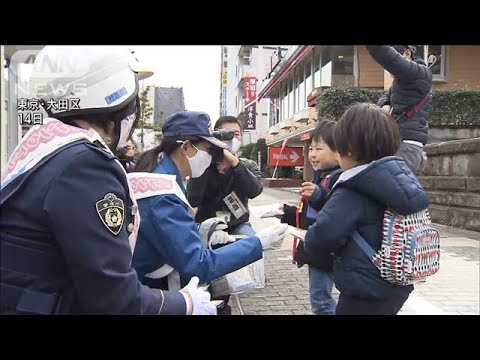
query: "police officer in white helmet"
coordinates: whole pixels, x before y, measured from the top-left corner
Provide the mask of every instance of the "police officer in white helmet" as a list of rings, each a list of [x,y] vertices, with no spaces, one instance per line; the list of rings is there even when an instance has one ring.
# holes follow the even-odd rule
[[[127,48],[79,46],[47,46],[37,55],[30,83],[31,97],[39,100],[49,117],[44,119],[43,124],[34,126],[24,137],[12,155],[1,179],[1,226],[0,235],[1,255],[0,294],[1,314],[216,314],[216,308],[210,301],[209,293],[198,287],[198,278],[193,278],[191,282],[178,292],[162,291],[146,287],[139,282],[136,272],[130,267],[140,219],[136,202],[132,195],[125,171],[112,151],[123,148],[130,137],[139,115],[138,78],[138,62]]]

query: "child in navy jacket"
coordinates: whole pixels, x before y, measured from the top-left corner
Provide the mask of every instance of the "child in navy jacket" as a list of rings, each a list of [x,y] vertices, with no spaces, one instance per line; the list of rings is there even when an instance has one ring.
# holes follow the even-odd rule
[[[296,212],[299,211],[299,228],[306,229],[314,223],[318,212],[321,207],[326,195],[336,181],[341,172],[338,162],[336,149],[333,139],[333,133],[335,122],[327,120],[320,120],[311,135],[311,141],[308,158],[314,170],[314,181],[303,183],[301,191],[302,198],[298,207],[283,204],[284,214],[280,221],[296,227]],[[295,252],[295,259],[297,266],[301,267],[306,263],[309,267],[309,289],[312,312],[318,315],[335,315],[336,302],[332,295],[332,290],[334,282],[333,273],[333,257],[329,254],[322,256],[314,254],[304,248],[303,241],[300,241]]]
[[[339,164],[343,171],[330,193],[324,206],[319,213],[314,224],[309,227],[305,239],[305,248],[318,255],[336,254],[334,273],[336,286],[341,293],[335,314],[375,314],[394,315],[399,311],[413,289],[413,285],[403,286],[393,284],[383,279],[379,271],[352,238],[352,234],[356,229],[375,251],[379,250],[382,239],[382,227],[384,211],[388,207],[403,215],[411,214],[427,208],[429,202],[428,196],[415,176],[401,157],[392,156],[397,152],[400,142],[400,134],[394,119],[379,107],[372,104],[363,103],[351,106],[342,116],[335,127],[334,138],[339,155]]]

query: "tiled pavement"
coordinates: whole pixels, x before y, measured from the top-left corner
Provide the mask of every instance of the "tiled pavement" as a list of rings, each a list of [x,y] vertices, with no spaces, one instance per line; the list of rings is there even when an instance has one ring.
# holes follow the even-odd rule
[[[416,285],[415,289],[399,314],[404,315],[427,314],[480,314],[479,295],[479,281],[480,233],[474,232],[438,225],[441,235],[442,254],[440,271],[425,282]],[[257,315],[298,315],[311,314],[308,291],[308,275],[306,266],[300,269],[291,263],[291,250],[293,238],[289,234],[281,250],[267,252],[265,256],[265,267],[267,283],[265,288],[236,296],[232,296],[230,303],[234,314]],[[250,206],[259,206],[275,202],[289,202],[293,204],[299,201],[299,197],[294,189],[277,189],[265,188],[264,192],[257,198],[250,202]],[[280,222],[275,218],[259,219],[252,216],[251,221],[255,229],[260,229]],[[338,291],[334,288],[334,296],[338,297]]]

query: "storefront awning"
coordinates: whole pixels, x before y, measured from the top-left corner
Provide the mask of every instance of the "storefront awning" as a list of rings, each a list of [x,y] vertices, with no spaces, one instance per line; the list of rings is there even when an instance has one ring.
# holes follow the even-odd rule
[[[296,64],[309,54],[309,52],[313,49],[313,45],[305,45],[297,54],[291,61],[291,62],[276,74],[276,79],[274,78],[260,93],[257,98],[257,101],[261,100],[262,98],[267,96],[275,86],[283,80],[290,72],[294,68]]]

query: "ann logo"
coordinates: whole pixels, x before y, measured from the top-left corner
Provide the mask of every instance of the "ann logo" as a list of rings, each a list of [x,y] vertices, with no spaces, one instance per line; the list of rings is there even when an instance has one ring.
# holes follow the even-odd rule
[[[33,55],[29,55],[25,61],[26,64],[32,64],[34,63],[36,59],[36,55],[32,54]]]
[[[13,71],[17,71],[20,64],[35,64],[35,71],[37,76],[61,77],[65,76],[72,77],[80,77],[86,74],[88,70],[87,64],[82,64],[79,59],[73,56],[65,56],[60,52],[66,50],[52,51],[51,54],[43,53],[39,50],[33,50],[19,50],[12,56],[10,65]]]

